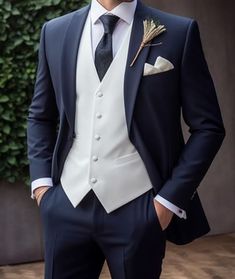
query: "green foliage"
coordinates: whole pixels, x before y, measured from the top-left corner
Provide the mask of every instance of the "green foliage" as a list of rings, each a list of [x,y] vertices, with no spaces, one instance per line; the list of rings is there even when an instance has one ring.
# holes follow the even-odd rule
[[[28,107],[30,103],[33,91],[37,62],[37,54],[40,31],[42,26],[45,21],[77,9],[86,3],[86,0],[29,0],[25,1],[7,0],[0,0],[0,180],[5,180],[10,182],[21,181],[28,182],[28,163],[26,153],[26,120],[28,113]]]

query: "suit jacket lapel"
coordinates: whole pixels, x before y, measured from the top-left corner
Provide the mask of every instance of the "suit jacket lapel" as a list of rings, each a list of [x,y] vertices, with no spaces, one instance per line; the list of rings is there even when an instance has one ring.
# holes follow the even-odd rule
[[[139,85],[143,72],[144,64],[147,58],[150,48],[146,47],[142,50],[135,63],[131,68],[130,65],[134,58],[137,52],[142,41],[144,32],[143,27],[143,21],[148,18],[149,14],[148,8],[139,1],[138,2],[135,14],[134,19],[131,36],[130,40],[129,49],[126,67],[124,86],[124,92],[125,108],[127,125],[129,134],[130,134],[131,122],[132,120],[134,107]]]
[[[65,112],[71,129],[73,130],[74,126],[76,103],[76,66],[78,49],[83,29],[90,8],[90,4],[86,7],[74,14],[65,36],[62,57],[61,77],[62,87],[62,94]],[[143,72],[143,67],[149,52],[150,47],[145,47],[140,54],[133,67],[129,67],[141,43],[143,35],[143,22],[149,15],[149,11],[147,7],[139,1],[138,2],[134,18],[134,19],[130,41],[124,81],[124,95],[126,118],[128,130],[130,134],[130,130],[134,107],[139,85]]]
[[[71,129],[73,132],[74,126],[75,115],[76,97],[76,67],[78,50],[81,37],[83,29],[90,7],[90,5],[86,6],[86,7],[74,14],[73,18],[72,18],[67,30],[64,41],[62,57],[61,73],[62,93],[63,100],[65,112]]]

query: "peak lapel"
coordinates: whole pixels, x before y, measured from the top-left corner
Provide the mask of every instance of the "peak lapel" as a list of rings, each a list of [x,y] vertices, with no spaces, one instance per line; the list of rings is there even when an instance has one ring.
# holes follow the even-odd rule
[[[134,58],[138,50],[143,38],[144,30],[143,25],[143,21],[149,16],[148,11],[146,6],[139,1],[138,2],[135,13],[130,42],[125,74],[124,89],[124,94],[126,117],[127,125],[129,134],[130,134],[130,130],[133,113],[136,97],[138,90],[139,85],[143,72],[144,65],[148,55],[150,47],[146,47],[142,50],[135,63],[131,68],[130,65]]]
[[[90,5],[84,8],[73,15],[73,16],[67,30],[64,41],[62,57],[61,74],[62,91],[62,95],[64,106],[65,111],[70,127],[73,131],[74,127],[75,114],[76,98],[76,67],[78,50],[81,37],[83,29],[90,7]]]

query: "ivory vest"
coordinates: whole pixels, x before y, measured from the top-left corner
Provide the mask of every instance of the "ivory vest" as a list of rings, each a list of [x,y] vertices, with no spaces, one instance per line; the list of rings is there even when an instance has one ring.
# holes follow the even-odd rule
[[[124,77],[131,31],[131,25],[115,57],[102,81],[100,83],[96,70],[92,53],[91,40],[91,28],[90,17],[88,16],[81,39],[78,54],[76,76],[76,87],[77,95],[76,102],[75,129],[76,137],[65,162],[61,178],[61,184],[66,194],[75,208],[86,194],[92,189],[103,206],[108,213],[118,208],[139,196],[152,188],[150,180],[144,164],[139,154],[129,139],[125,116],[124,97]]]

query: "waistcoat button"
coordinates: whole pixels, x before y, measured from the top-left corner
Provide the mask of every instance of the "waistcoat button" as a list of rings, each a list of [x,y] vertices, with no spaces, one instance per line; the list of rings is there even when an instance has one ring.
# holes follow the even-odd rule
[[[96,116],[98,119],[102,118],[102,114],[101,113],[97,113]]]
[[[94,162],[98,161],[98,157],[94,155],[92,158],[92,159]]]
[[[98,97],[102,97],[103,95],[103,93],[99,91],[97,94]]]
[[[91,181],[94,185],[97,181],[97,179],[95,178],[91,178]]]
[[[99,135],[95,135],[95,138],[97,141],[100,140],[101,137]]]

